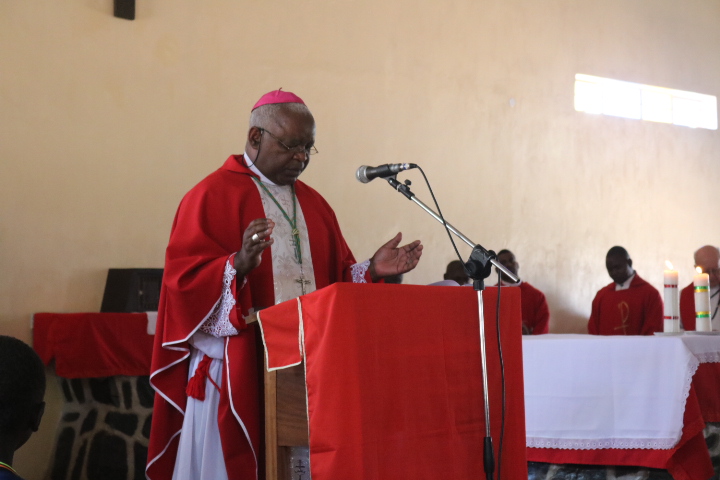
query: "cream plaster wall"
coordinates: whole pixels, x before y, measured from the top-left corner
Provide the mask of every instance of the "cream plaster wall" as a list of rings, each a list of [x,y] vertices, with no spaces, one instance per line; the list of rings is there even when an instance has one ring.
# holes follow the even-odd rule
[[[507,247],[515,251],[524,277],[546,292],[550,303],[552,332],[583,332],[594,292],[610,281],[604,269],[604,253],[617,243],[629,249],[639,273],[659,288],[665,258],[680,266],[681,283],[690,282],[693,250],[702,244],[720,244],[720,224],[716,221],[720,180],[718,132],[582,114],[573,111],[573,75],[584,73],[716,95],[720,94],[720,0],[617,0],[570,0],[346,1],[138,0],[136,21],[112,18],[112,0],[5,0],[0,3],[0,332],[31,340],[29,317],[35,311],[98,311],[108,267],[161,267],[173,214],[182,195],[232,153],[241,153],[249,109],[260,95],[279,86],[302,95],[317,117],[319,154],[302,178],[323,193],[335,208],[346,236],[358,259],[370,256],[378,245],[402,229],[407,239],[421,238],[426,245],[423,260],[406,282],[422,284],[438,280],[454,255],[442,227],[379,180],[363,186],[352,178],[358,165],[414,161],[425,169],[448,220],[473,240],[495,250]],[[55,408],[32,443],[19,452],[17,465],[29,479],[40,478],[58,416]],[[418,172],[408,173],[416,193],[426,204],[431,201]],[[59,394],[54,387],[48,395],[56,403]]]

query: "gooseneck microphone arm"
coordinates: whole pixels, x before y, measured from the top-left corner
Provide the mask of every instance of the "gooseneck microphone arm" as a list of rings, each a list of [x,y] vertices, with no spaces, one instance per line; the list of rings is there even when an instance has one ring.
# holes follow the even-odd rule
[[[474,249],[479,246],[484,252],[489,252],[471,240],[448,222],[443,220],[438,214],[417,198],[408,185],[400,182],[393,176],[386,179],[390,186],[397,191],[416,204],[440,223],[445,225],[448,229],[469,246]],[[492,258],[488,261],[497,268],[515,283],[519,282],[519,278],[496,260],[492,254]]]

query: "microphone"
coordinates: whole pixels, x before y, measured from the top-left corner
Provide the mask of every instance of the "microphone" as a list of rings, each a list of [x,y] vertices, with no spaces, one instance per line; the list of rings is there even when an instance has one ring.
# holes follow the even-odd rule
[[[384,178],[392,176],[402,171],[410,169],[418,168],[418,165],[411,163],[403,163],[399,164],[386,164],[375,167],[371,167],[364,165],[358,168],[355,175],[358,181],[362,183],[367,183],[376,178]]]

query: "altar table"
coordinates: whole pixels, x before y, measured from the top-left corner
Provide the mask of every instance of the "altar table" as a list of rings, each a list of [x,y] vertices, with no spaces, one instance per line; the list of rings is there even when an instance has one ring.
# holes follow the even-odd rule
[[[676,480],[706,480],[714,475],[702,430],[707,422],[716,422],[719,416],[720,336],[635,336],[545,335],[523,338],[527,440],[528,444],[527,455],[529,461],[561,464],[620,465],[667,469]]]

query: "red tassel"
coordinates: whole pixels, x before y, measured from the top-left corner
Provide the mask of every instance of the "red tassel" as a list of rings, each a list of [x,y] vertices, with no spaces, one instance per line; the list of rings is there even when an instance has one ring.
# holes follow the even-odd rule
[[[206,380],[209,374],[209,369],[212,358],[206,355],[204,355],[197,368],[194,375],[190,379],[187,385],[186,392],[187,396],[201,401],[205,401],[205,394]]]

